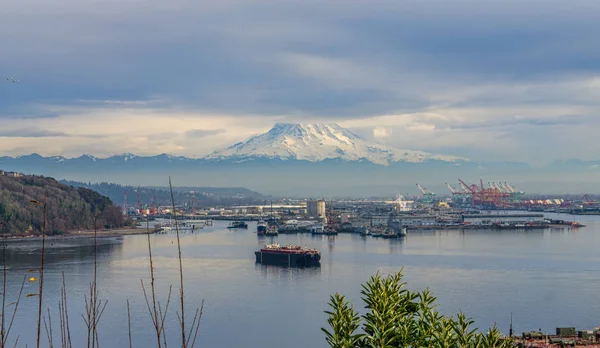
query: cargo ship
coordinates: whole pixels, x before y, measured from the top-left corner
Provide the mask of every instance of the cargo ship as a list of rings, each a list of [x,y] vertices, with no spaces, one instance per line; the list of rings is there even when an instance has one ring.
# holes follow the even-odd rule
[[[257,263],[264,264],[278,265],[292,267],[302,267],[319,266],[321,256],[319,251],[315,249],[306,249],[299,246],[289,245],[285,246],[281,246],[278,244],[267,244],[265,247],[255,252],[256,260]]]

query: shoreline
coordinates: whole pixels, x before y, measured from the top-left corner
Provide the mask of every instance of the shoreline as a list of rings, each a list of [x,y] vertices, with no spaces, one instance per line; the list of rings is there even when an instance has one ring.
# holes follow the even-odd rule
[[[133,235],[147,234],[147,228],[130,228],[108,229],[97,230],[97,238],[117,237]],[[72,231],[61,235],[46,235],[46,239],[64,239],[87,238],[92,238],[94,235],[94,230],[80,230],[76,231]],[[18,234],[20,235],[8,236],[6,238],[6,242],[14,242],[36,240],[40,240],[42,239],[41,235],[35,234]]]

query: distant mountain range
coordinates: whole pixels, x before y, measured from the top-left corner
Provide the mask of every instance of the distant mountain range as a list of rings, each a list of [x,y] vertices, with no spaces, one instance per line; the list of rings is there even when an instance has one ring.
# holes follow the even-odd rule
[[[263,204],[270,198],[248,189],[235,187],[229,188],[195,187],[173,187],[175,205],[190,207],[194,206],[198,208],[228,205]],[[103,182],[99,183],[80,182],[67,180],[60,180],[61,183],[69,186],[86,188],[97,192],[111,199],[114,203],[123,207],[127,197],[127,206],[133,208],[137,207],[138,201],[145,207],[149,206],[154,202],[156,206],[168,206],[172,205],[170,192],[168,187],[150,187],[121,185]]]
[[[600,169],[600,161],[590,162],[575,160],[554,162],[543,168],[535,168],[522,162],[481,162],[459,157],[428,153],[423,151],[397,149],[370,142],[336,124],[284,124],[278,123],[269,131],[203,157],[195,159],[164,154],[153,156],[139,156],[129,153],[103,158],[86,155],[74,158],[67,158],[59,156],[45,157],[36,154],[14,157],[0,157],[0,169],[10,171],[45,175],[63,179],[87,182],[112,182],[134,186],[166,186],[170,175],[175,186],[197,186],[246,187],[266,194],[316,196],[323,194],[338,195],[370,195],[395,194],[391,191],[395,186],[399,192],[416,192],[414,183],[418,182],[429,187],[442,187],[445,182],[455,183],[459,177],[467,181],[510,181],[516,184],[527,183],[528,189],[540,192],[558,188],[551,183],[570,181],[580,182],[582,191],[594,189]]]

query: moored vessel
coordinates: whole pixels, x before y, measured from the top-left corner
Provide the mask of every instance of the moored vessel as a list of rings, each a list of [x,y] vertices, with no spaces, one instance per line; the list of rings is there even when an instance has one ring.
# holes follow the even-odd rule
[[[269,236],[276,236],[279,234],[278,230],[278,226],[276,225],[271,225],[266,231],[264,234],[264,235]]]
[[[338,233],[333,225],[327,225],[323,226],[323,224],[316,224],[311,227],[311,234],[316,235],[337,235]]]
[[[227,227],[227,228],[232,229],[238,229],[243,228],[241,229],[246,229],[248,228],[248,224],[246,222],[242,221],[233,221],[235,222],[231,222]]]
[[[365,226],[360,227],[359,232],[360,230],[360,235],[362,236],[366,236],[370,234],[370,232],[369,228],[365,225]]]
[[[280,246],[279,244],[267,244],[265,247],[255,252],[256,259],[256,263],[278,265],[292,267],[307,267],[320,265],[320,260],[321,256],[319,251],[315,249],[308,249],[293,245]]]
[[[267,231],[267,226],[268,226],[266,222],[262,220],[259,220],[257,224],[257,234],[265,234]]]
[[[310,230],[311,232],[311,234],[323,234],[324,230],[324,228],[323,224],[319,223],[312,225]]]

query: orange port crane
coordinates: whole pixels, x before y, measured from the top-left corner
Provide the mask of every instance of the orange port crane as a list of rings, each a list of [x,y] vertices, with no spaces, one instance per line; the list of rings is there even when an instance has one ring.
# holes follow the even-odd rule
[[[482,178],[479,185],[475,184],[469,185],[460,179],[457,179],[466,192],[471,195],[471,202],[472,206],[479,205],[483,205],[499,207],[506,207],[506,198],[510,195],[504,191],[494,184],[488,183],[489,187],[484,187]]]
[[[587,194],[585,194],[582,199],[582,203],[585,205],[596,205],[600,202],[593,201]]]

